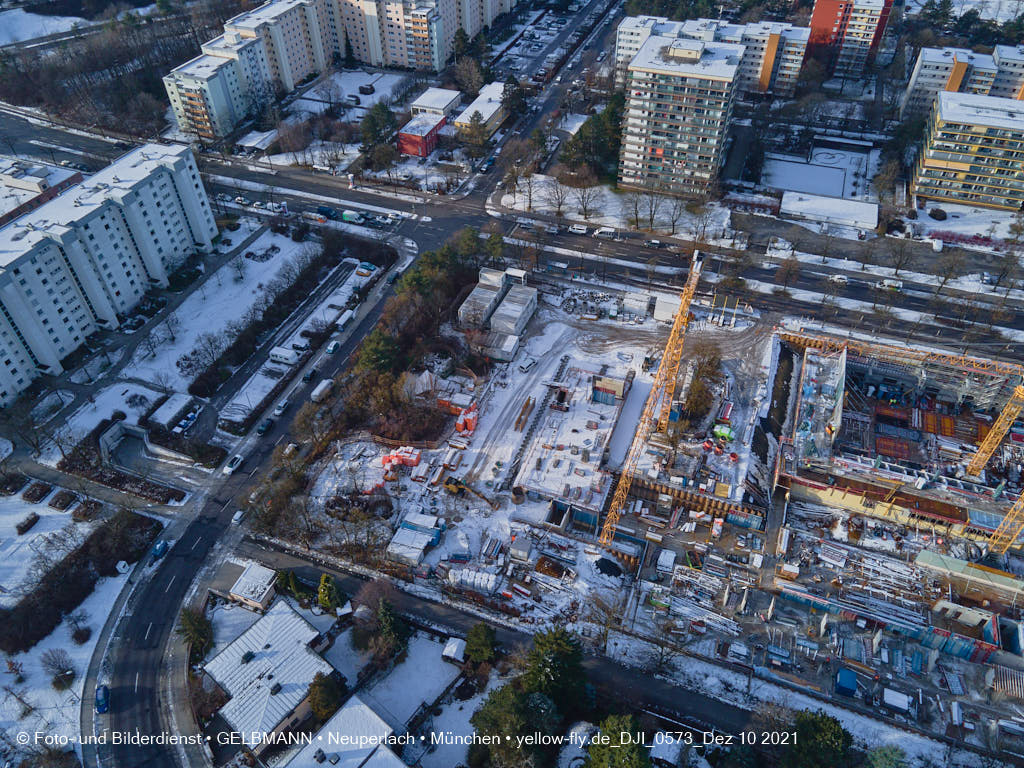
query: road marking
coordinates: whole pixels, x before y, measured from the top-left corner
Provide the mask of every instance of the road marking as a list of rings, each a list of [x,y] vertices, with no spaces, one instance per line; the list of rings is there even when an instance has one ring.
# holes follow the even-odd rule
[[[195,547],[196,548],[202,539],[198,538],[196,540],[190,549],[190,551],[194,551]]]
[[[135,680],[135,684],[134,688],[136,694],[138,690],[138,689],[140,673],[138,672],[137,672]]]
[[[258,467],[254,469],[249,474],[250,479],[260,468]]]
[[[221,507],[220,511],[223,512],[223,510],[227,508],[230,504],[231,503],[230,500],[228,502],[224,502],[226,503]]]
[[[282,434],[277,440],[274,445],[276,446],[284,439],[285,435],[286,434]]]
[[[153,626],[153,622],[150,622],[147,628],[147,630],[144,637],[144,641],[148,641],[148,638],[150,634],[150,632]]]
[[[167,593],[171,587],[176,577],[176,575],[174,575],[168,583],[168,585],[166,589],[165,588],[165,593]]]

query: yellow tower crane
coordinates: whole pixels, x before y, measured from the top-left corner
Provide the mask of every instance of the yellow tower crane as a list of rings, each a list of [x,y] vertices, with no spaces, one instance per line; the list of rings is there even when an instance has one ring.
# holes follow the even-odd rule
[[[614,538],[616,528],[626,501],[637,465],[653,430],[665,431],[667,427],[689,319],[689,308],[697,289],[702,264],[698,252],[694,251],[690,272],[680,295],[680,305],[675,317],[651,390],[647,399],[633,440],[623,465],[599,539],[603,546],[610,546]]]
[[[1024,386],[1018,384],[999,416],[983,440],[977,451],[968,464],[966,474],[972,477],[978,476],[1002,442],[1010,428],[1024,409]]]

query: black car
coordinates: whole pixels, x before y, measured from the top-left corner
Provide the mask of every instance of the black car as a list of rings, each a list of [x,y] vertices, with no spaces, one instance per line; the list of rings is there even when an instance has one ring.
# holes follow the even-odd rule
[[[305,372],[302,377],[302,383],[308,383],[314,379],[319,373],[318,369],[314,367]]]
[[[272,418],[267,418],[259,424],[256,431],[258,435],[265,435],[273,426],[274,422]]]

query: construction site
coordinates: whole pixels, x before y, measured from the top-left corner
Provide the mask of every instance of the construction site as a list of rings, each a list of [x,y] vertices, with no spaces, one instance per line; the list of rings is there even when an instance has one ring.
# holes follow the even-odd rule
[[[487,273],[466,302],[466,331],[515,334],[514,354],[482,378],[460,372],[419,374],[407,387],[411,397],[451,414],[451,431],[435,445],[391,446],[367,440],[346,441],[319,473],[315,498],[355,492],[386,494],[393,500],[385,545],[390,572],[440,593],[478,602],[527,626],[568,620],[586,637],[606,639],[610,621],[623,648],[685,651],[687,662],[661,672],[682,676],[702,657],[717,676],[761,682],[961,747],[1024,755],[1024,637],[1022,572],[1024,428],[1016,423],[1024,407],[1024,368],[1012,364],[764,319],[753,310],[724,312],[719,299],[696,294],[702,264],[698,254],[680,291],[630,292],[633,320],[622,320],[623,295],[529,285],[524,274]],[[489,321],[506,296],[514,297],[493,327]],[[659,305],[676,311],[651,317],[645,310]]]

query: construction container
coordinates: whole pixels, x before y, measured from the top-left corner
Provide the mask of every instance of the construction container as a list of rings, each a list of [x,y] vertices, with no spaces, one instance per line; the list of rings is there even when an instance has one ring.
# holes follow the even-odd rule
[[[492,332],[517,336],[521,335],[536,310],[538,302],[538,289],[518,284],[512,286],[493,312],[490,318],[490,328]]]
[[[840,668],[836,676],[835,689],[836,693],[842,695],[850,697],[854,697],[857,692],[857,684],[856,673],[852,670],[848,668]]]

